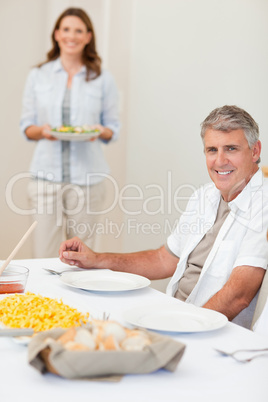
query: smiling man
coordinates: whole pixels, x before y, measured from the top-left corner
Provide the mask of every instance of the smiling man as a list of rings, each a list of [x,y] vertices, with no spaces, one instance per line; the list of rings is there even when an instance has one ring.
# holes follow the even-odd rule
[[[167,243],[158,249],[125,254],[113,253],[97,253],[87,247],[77,238],[72,239],[62,243],[59,251],[60,257],[63,262],[85,268],[103,268],[139,274],[152,279],[162,279],[172,276],[167,288],[167,294],[186,302],[221,312],[231,320],[249,329],[256,302],[256,296],[262,282],[268,262],[268,250],[266,238],[268,223],[268,184],[258,166],[260,159],[261,146],[258,125],[246,111],[235,106],[223,106],[212,111],[202,124],[201,136],[203,141],[207,167],[212,183],[204,186],[193,194],[175,230],[167,239]],[[195,227],[194,231],[185,232],[184,227]],[[200,221],[207,223],[196,230]]]
[[[223,199],[227,202],[232,201],[243,189],[258,169],[258,165],[261,149],[261,144],[257,135],[253,139],[253,144],[249,143],[247,139],[243,129],[239,128],[230,129],[230,126],[227,121],[222,125],[221,130],[211,128],[203,129],[208,126],[209,118],[204,123],[202,133],[202,137],[204,142],[207,168],[211,179],[220,191]],[[217,111],[213,111],[216,115],[221,112]]]

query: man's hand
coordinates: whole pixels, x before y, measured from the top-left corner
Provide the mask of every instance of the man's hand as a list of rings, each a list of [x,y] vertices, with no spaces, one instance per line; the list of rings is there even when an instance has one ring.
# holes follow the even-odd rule
[[[179,258],[169,253],[163,245],[161,248],[154,250],[148,250],[139,252],[127,253],[96,253],[85,245],[78,237],[75,237],[62,243],[59,250],[59,257],[62,262],[84,268],[89,268],[108,269],[116,271],[132,273],[144,276],[150,279],[163,279],[172,276],[176,268]]]
[[[73,238],[68,240],[61,243],[59,251],[59,257],[63,263],[66,263],[70,265],[75,265],[82,268],[94,268],[94,263],[96,260],[96,254],[83,243],[77,236]]]

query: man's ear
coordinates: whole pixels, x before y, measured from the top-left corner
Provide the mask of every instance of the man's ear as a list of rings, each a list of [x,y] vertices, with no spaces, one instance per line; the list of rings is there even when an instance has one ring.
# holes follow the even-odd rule
[[[261,152],[261,143],[262,142],[258,141],[253,145],[252,150],[252,152],[253,162],[257,162],[260,156]]]

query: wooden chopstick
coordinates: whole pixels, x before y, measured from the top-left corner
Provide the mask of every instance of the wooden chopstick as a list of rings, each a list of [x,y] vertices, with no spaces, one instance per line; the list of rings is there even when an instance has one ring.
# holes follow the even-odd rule
[[[13,258],[18,251],[35,228],[37,224],[37,221],[35,221],[26,232],[17,245],[13,250],[9,256],[3,264],[0,269],[0,276]]]

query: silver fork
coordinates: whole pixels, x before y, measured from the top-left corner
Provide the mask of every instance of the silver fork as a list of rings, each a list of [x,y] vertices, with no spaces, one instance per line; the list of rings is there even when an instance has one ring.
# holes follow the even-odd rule
[[[63,273],[67,271],[58,271],[51,269],[47,268],[43,268],[43,269],[53,275],[59,275],[59,276]]]
[[[268,348],[265,348],[261,349],[245,349],[237,350],[233,352],[226,352],[218,349],[214,349],[223,356],[227,356],[231,357],[237,361],[243,363],[249,362],[258,357],[264,356],[267,353],[258,353],[259,352],[268,352]],[[236,355],[240,353],[257,353],[256,355],[246,358],[240,358]]]
[[[103,316],[102,320],[104,321],[108,321],[110,316],[110,313],[104,312],[103,311]]]
[[[70,269],[65,270],[61,271],[57,271],[52,269],[46,268],[43,267],[42,269],[48,272],[53,275],[59,275],[59,276],[63,274],[65,272],[74,272],[84,270],[80,268]]]

